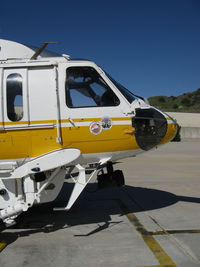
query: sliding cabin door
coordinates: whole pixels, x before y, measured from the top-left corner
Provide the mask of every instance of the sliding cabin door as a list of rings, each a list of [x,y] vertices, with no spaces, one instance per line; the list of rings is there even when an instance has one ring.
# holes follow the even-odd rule
[[[57,92],[56,70],[55,66],[36,66],[38,67],[16,68],[7,68],[0,71],[2,79],[1,88],[1,110],[0,117],[1,121],[0,138],[0,159],[23,159],[36,157],[54,150],[60,148],[59,129],[59,110]]]
[[[1,117],[0,146],[0,159],[9,159],[24,158],[28,157],[29,153],[29,141],[27,136],[23,129],[26,129],[29,123],[27,97],[28,97],[27,92],[28,73],[26,68],[7,68],[1,70]]]

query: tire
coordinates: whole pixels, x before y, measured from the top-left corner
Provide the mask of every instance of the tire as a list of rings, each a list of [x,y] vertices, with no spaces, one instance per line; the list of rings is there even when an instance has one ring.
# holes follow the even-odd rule
[[[113,180],[117,183],[115,184],[120,187],[121,186],[125,185],[125,181],[123,173],[121,170],[116,170],[115,172],[114,170],[113,177],[112,176]]]

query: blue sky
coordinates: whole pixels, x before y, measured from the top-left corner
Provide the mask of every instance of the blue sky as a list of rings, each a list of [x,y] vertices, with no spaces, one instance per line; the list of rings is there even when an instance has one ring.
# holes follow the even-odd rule
[[[121,83],[136,94],[147,97],[157,95],[177,95],[200,88],[200,0],[93,0],[78,0],[74,1],[60,0],[55,1],[35,0],[26,0],[10,1],[1,1],[0,32],[0,38],[38,46],[45,41],[59,41],[58,45],[51,45],[47,48],[56,52],[69,54],[73,58],[86,58],[94,61]]]

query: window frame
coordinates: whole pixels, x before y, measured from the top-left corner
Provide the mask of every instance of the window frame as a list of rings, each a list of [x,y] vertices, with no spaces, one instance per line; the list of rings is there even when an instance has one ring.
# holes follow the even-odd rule
[[[6,80],[6,104],[7,116],[10,121],[14,122],[18,122],[22,120],[24,116],[24,109],[23,92],[24,94],[23,85],[23,77],[20,73],[14,72],[16,73],[11,73],[7,75]],[[16,109],[17,105],[15,104],[16,98],[19,95],[21,96],[21,99],[22,105],[18,105],[21,106],[22,106],[21,117],[16,111]],[[16,93],[12,95],[12,90],[13,91],[15,91]],[[20,94],[17,94],[17,90],[18,91],[21,91]],[[11,95],[13,98],[12,100]],[[12,117],[13,115],[13,119]]]
[[[3,113],[3,121],[4,129],[7,130],[17,129],[21,129],[25,127],[28,127],[30,123],[29,103],[28,80],[28,68],[19,66],[12,67],[8,66],[3,68],[3,72],[2,77],[3,75],[3,79],[2,86],[3,84],[2,97],[3,103],[2,107]],[[7,91],[6,93],[7,87],[7,78],[10,74],[14,74],[15,73],[19,74],[22,76],[22,80],[23,100],[23,118],[19,121],[11,121],[7,115]]]
[[[118,107],[121,103],[121,101],[117,94],[115,92],[105,80],[102,76],[97,70],[94,66],[86,65],[70,65],[72,66],[68,66],[65,70],[65,105],[70,109],[77,109],[84,108],[82,109],[93,108],[111,108]],[[68,101],[69,97],[68,96],[70,89],[67,89],[68,79],[68,73],[67,73],[69,69],[75,69],[75,68],[79,69],[84,68],[92,69],[102,80],[105,85],[105,89],[107,88],[104,93],[109,92],[115,97],[118,102],[117,104],[111,105],[97,105],[99,104],[92,106],[94,105],[78,106],[71,106]],[[94,102],[96,101],[91,97]],[[94,89],[93,92],[95,92]]]

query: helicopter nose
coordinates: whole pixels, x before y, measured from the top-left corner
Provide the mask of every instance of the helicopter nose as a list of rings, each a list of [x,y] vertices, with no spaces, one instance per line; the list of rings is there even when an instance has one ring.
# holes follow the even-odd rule
[[[177,133],[178,127],[177,123],[167,114],[165,114],[167,122],[167,129],[166,133],[164,137],[158,145],[164,144],[170,142],[175,137]]]
[[[145,151],[149,150],[158,145],[164,144],[172,140],[176,134],[177,130],[177,125],[175,121],[167,115],[164,113],[152,107],[148,108],[139,108],[135,110],[136,113],[132,120],[132,124],[135,129],[135,135],[136,141],[139,147]]]

